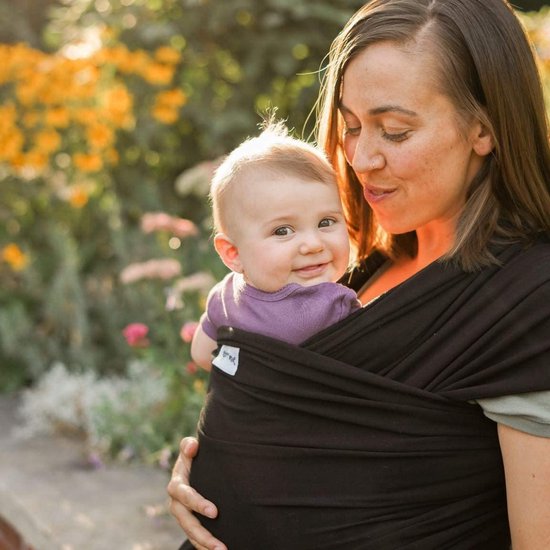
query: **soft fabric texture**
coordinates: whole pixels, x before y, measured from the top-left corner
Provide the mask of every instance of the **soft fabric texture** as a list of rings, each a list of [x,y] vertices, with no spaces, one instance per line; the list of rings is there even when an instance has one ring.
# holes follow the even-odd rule
[[[210,291],[205,312],[201,318],[201,327],[205,334],[216,341],[218,327],[229,326],[279,339],[291,343],[298,344],[331,325],[343,319],[361,306],[354,291],[338,283],[327,282],[309,286],[303,286],[292,282],[276,292],[264,292],[251,286],[245,282],[242,275],[235,273],[230,273]]]
[[[217,336],[221,349],[239,353],[233,376],[213,367],[209,391],[199,426],[200,451],[192,466],[191,485],[219,506],[218,519],[201,518],[202,523],[233,550],[387,550],[404,549],[506,550],[509,544],[504,475],[495,424],[471,400],[550,389],[550,245],[544,241],[526,250],[518,245],[503,247],[497,253],[503,265],[468,274],[453,266],[436,262],[344,320],[297,346],[236,329],[222,328]],[[383,259],[373,257],[349,282],[358,289]]]

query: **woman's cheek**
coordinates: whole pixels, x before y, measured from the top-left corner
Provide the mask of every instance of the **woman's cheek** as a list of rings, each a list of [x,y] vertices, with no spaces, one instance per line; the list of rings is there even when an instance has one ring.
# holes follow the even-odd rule
[[[343,146],[344,154],[348,164],[352,165],[356,146],[356,140],[349,136],[344,136],[343,141]]]

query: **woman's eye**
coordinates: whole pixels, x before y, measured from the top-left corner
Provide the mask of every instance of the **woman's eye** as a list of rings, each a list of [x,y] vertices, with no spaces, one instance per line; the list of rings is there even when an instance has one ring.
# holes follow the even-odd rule
[[[344,130],[344,135],[356,136],[359,135],[360,131],[361,131],[361,127],[348,127],[346,126]]]
[[[408,130],[406,131],[395,133],[387,132],[384,130],[382,134],[384,139],[394,142],[399,142],[403,141],[407,139],[409,133]]]
[[[291,228],[287,226],[282,226],[284,227],[279,227],[274,230],[273,234],[277,236],[287,236],[291,234],[292,233],[292,229]]]
[[[335,222],[335,220],[330,218],[323,218],[319,223],[319,227],[328,227],[334,224]]]

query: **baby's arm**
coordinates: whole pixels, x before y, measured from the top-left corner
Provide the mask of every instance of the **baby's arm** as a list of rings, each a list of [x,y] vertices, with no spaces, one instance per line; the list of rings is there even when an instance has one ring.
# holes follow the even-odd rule
[[[210,371],[211,369],[212,353],[217,347],[217,342],[205,334],[200,325],[199,324],[194,334],[191,345],[191,356],[194,362],[205,370]]]

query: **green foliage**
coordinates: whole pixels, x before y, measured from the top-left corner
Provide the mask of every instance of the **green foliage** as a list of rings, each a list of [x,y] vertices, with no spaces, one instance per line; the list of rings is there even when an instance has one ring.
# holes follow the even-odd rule
[[[50,31],[50,40],[58,39],[71,25],[80,26],[83,19],[91,25],[102,23],[114,29],[122,41],[131,47],[153,48],[167,42],[182,50],[183,60],[178,76],[179,84],[189,97],[178,125],[178,142],[177,159],[171,157],[170,150],[162,149],[163,166],[187,167],[202,159],[214,158],[229,151],[245,137],[255,132],[261,114],[273,106],[300,134],[315,102],[319,81],[319,69],[331,42],[347,19],[364,2],[337,0],[234,0],[227,2],[212,0],[153,1],[137,0],[126,2],[113,1],[100,12],[96,10],[97,3],[90,0],[75,1],[71,10],[57,10],[55,32]]]

